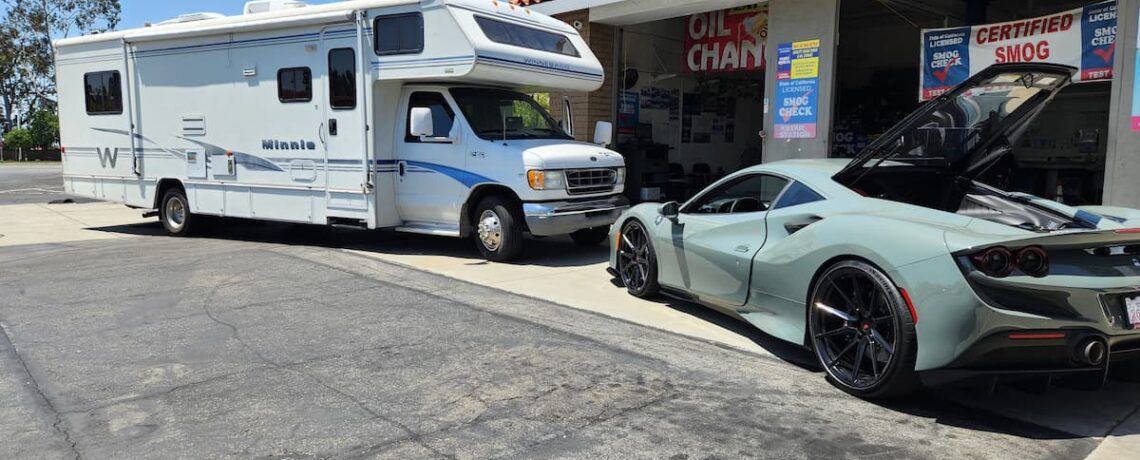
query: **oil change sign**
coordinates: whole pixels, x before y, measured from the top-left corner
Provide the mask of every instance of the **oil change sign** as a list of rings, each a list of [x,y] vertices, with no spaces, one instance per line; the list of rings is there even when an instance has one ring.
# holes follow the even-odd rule
[[[774,122],[773,137],[777,139],[808,139],[815,138],[817,133],[817,118],[819,79],[820,39],[788,43],[782,43],[777,48],[777,58],[776,117]]]
[[[970,76],[995,63],[1038,62],[1065,64],[1080,69],[1074,76],[1074,81],[1111,80],[1115,46],[1117,6],[1115,1],[1107,1],[1051,15],[1008,22],[964,27],[923,30],[922,60],[920,100],[928,100],[938,96],[966,80]]]
[[[767,5],[751,5],[688,16],[685,40],[685,60],[684,73],[703,72],[726,72],[764,69],[764,48],[767,36],[768,14]]]

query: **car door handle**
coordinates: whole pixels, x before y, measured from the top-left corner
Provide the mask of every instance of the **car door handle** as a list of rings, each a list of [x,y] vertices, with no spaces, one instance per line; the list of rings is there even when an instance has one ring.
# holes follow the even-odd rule
[[[405,175],[406,167],[406,163],[402,161],[398,163],[398,173],[401,177]]]
[[[734,248],[735,251],[738,252],[742,253],[746,253],[750,251],[750,246],[746,245],[739,245]]]
[[[785,229],[789,235],[793,234],[823,219],[820,217],[815,215],[797,219],[795,219],[784,224]]]

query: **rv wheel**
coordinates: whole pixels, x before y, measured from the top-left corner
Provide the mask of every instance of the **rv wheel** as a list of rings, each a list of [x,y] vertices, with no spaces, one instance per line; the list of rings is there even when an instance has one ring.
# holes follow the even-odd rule
[[[161,202],[159,209],[159,217],[164,227],[170,235],[179,237],[188,235],[191,228],[192,224],[196,219],[190,212],[189,204],[184,191],[180,188],[172,188],[165,193]]]
[[[521,249],[522,243],[522,231],[508,201],[498,196],[491,196],[481,201],[476,209],[474,223],[476,244],[482,255],[488,260],[498,262],[510,260],[516,256]]]

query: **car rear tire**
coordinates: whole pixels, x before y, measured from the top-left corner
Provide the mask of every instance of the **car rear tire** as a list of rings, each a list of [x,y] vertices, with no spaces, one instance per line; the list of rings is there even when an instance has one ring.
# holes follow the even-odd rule
[[[594,227],[576,231],[570,234],[571,239],[577,244],[587,246],[595,246],[603,242],[608,238],[609,228],[607,227]]]
[[[657,275],[657,263],[654,248],[647,232],[640,222],[633,220],[623,225],[617,244],[617,268],[619,277],[629,293],[635,297],[646,298],[656,295],[660,290]]]
[[[199,219],[193,214],[190,211],[189,203],[183,190],[177,187],[167,190],[164,194],[159,207],[159,218],[167,232],[172,236],[181,237],[189,235]]]
[[[499,196],[492,196],[482,200],[476,208],[474,225],[476,245],[483,257],[490,261],[501,262],[510,260],[517,256],[521,250],[523,240],[519,220],[514,212],[510,202]]]
[[[849,260],[839,262],[827,268],[818,278],[810,294],[808,309],[809,341],[818,360],[832,382],[846,392],[863,398],[886,399],[904,396],[919,388],[915,365],[917,346],[914,321],[911,311],[897,286],[881,270],[863,261]]]

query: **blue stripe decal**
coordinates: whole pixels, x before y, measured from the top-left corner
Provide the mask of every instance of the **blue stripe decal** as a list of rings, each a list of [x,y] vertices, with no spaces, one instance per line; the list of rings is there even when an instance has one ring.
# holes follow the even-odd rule
[[[426,162],[410,160],[376,160],[374,164],[381,165],[395,165],[400,161],[404,161],[409,167],[423,168],[431,171],[413,170],[410,168],[406,172],[434,172],[443,174],[454,179],[469,188],[482,183],[497,183],[497,181],[481,175],[449,166]]]
[[[1103,217],[1097,214],[1082,210],[1078,210],[1075,214],[1074,218],[1079,221],[1095,226],[1097,226]]]

